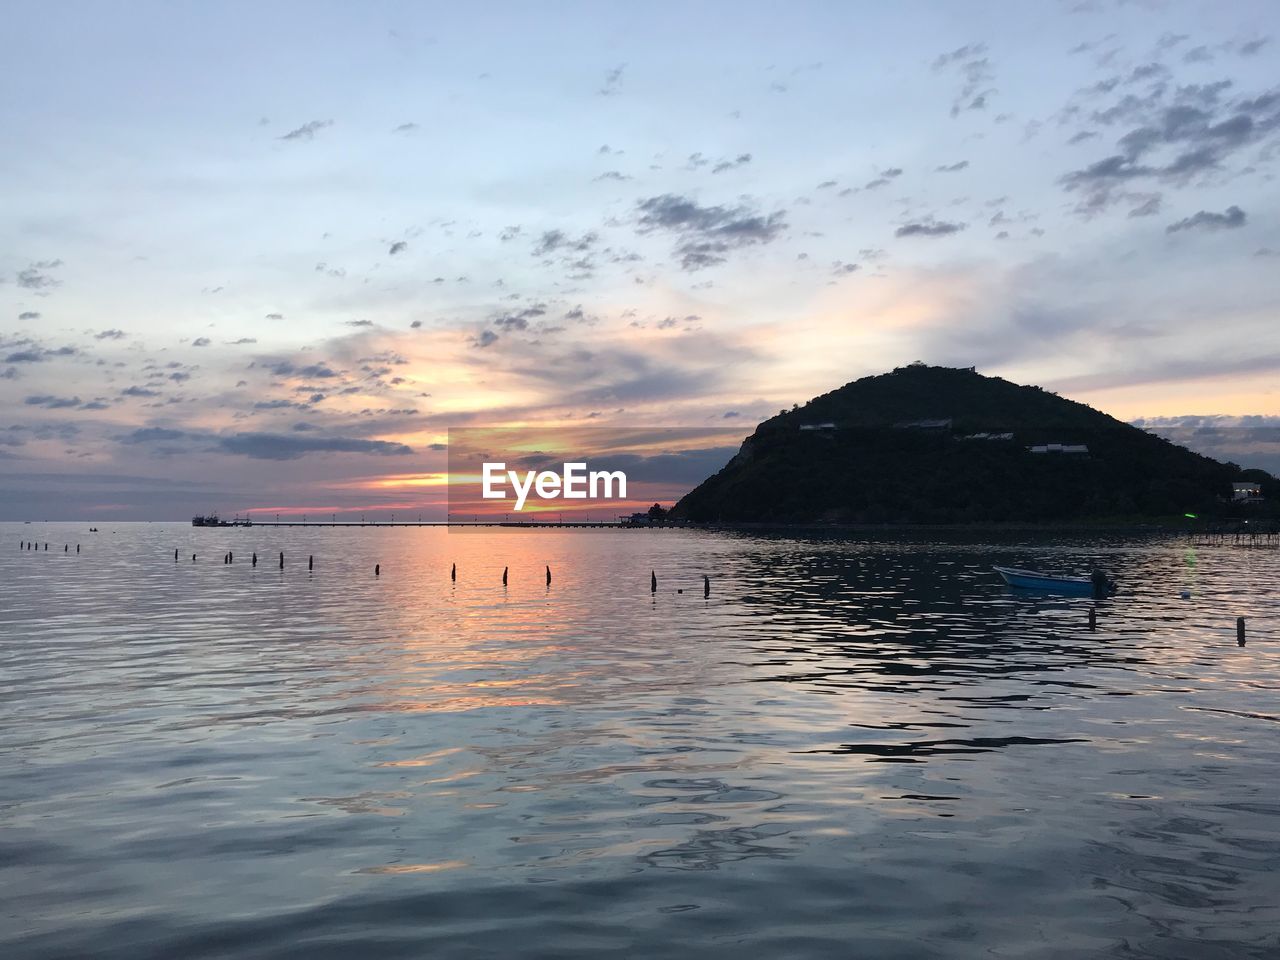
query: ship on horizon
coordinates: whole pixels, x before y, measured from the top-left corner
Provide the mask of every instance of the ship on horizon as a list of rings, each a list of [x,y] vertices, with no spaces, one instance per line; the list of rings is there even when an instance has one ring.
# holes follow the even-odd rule
[[[215,512],[204,516],[196,516],[192,518],[192,527],[245,527],[252,526],[252,520],[247,517],[243,518],[236,517],[230,520],[222,520]]]

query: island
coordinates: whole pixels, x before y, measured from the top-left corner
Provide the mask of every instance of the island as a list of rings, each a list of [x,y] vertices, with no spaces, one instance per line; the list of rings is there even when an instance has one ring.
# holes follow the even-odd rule
[[[670,513],[673,520],[700,523],[901,523],[928,524],[1108,522],[1125,523],[1190,519],[1275,520],[1280,499],[1280,482],[1266,472],[1214,460],[1050,391],[960,369],[918,363],[852,382],[760,423],[729,463],[678,501]]]

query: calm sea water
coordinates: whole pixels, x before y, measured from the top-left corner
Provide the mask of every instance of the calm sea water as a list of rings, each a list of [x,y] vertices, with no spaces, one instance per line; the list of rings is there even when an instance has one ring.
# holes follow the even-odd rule
[[[658,957],[1275,957],[1280,954],[1280,551],[1195,547],[1169,540],[1008,540],[992,544],[777,538],[668,531],[196,530],[184,525],[2,525],[0,536],[0,957]],[[1125,586],[1087,629],[1090,600],[1015,594],[989,572],[992,562],[1078,571],[1104,564]],[[1249,617],[1250,643],[1236,646],[1235,617]],[[48,552],[19,552],[23,538],[51,544]]]

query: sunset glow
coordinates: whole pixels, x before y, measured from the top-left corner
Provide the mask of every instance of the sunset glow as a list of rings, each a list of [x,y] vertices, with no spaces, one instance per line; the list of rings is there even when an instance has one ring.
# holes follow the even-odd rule
[[[1276,349],[1275,82],[1267,3],[1213,7],[971,7],[813,6],[782,18],[769,6],[661,8],[641,26],[620,7],[588,8],[553,29],[533,7],[501,4],[500,32],[456,9],[273,5],[253,32],[215,8],[81,6],[63,33],[47,29],[38,6],[18,6],[11,20],[10,96],[0,106],[15,151],[3,161],[0,282],[0,516],[188,516],[195,512],[441,512],[449,428],[540,424],[724,428],[717,470],[762,419],[857,378],[922,359],[1038,385],[1255,466],[1280,470]]]

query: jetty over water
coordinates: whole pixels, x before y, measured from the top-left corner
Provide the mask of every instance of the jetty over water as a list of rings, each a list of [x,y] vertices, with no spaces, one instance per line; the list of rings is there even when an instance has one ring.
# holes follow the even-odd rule
[[[482,520],[456,521],[396,520],[325,521],[319,520],[271,520],[265,521],[254,519],[227,523],[226,526],[252,527],[436,527],[458,528],[489,527],[545,528],[573,528],[596,527],[618,528],[629,525],[620,520],[540,521]]]

